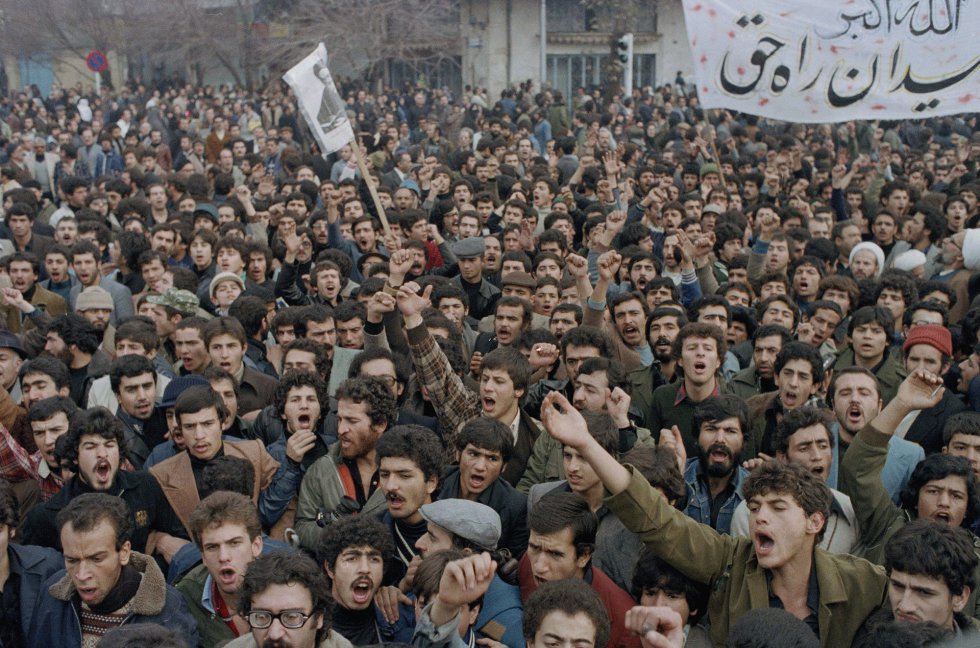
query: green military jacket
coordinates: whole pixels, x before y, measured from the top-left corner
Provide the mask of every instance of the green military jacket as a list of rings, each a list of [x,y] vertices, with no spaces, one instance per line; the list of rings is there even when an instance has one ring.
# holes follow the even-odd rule
[[[910,512],[895,505],[881,482],[881,473],[886,462],[891,435],[882,433],[869,424],[856,435],[844,457],[841,466],[839,490],[850,496],[865,548],[864,557],[873,562],[884,565],[885,560],[885,547],[889,539],[913,519]],[[980,620],[980,588],[974,588],[963,613]],[[975,553],[980,557],[980,538],[972,534]],[[974,581],[980,583],[980,561],[974,571]]]
[[[626,491],[605,500],[607,505],[629,530],[639,534],[646,547],[691,579],[709,586],[708,616],[711,620],[710,635],[715,646],[724,647],[732,625],[748,610],[769,607],[769,597],[766,570],[759,566],[751,540],[722,535],[673,508],[659,491],[655,489],[636,471],[631,468],[632,480]],[[828,553],[819,548],[814,551],[814,567],[819,588],[818,628],[821,648],[844,648],[851,645],[856,634],[869,615],[887,602],[887,578],[883,568],[855,556]]]

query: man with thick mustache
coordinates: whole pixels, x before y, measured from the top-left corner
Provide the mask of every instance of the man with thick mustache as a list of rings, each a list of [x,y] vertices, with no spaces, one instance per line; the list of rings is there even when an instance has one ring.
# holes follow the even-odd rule
[[[375,595],[381,587],[386,570],[395,553],[395,548],[389,532],[373,515],[344,516],[321,531],[317,548],[317,555],[330,581],[334,609],[332,629],[356,646],[368,645],[396,641],[408,644],[411,640],[412,628],[404,628],[399,632],[387,623],[374,602]]]

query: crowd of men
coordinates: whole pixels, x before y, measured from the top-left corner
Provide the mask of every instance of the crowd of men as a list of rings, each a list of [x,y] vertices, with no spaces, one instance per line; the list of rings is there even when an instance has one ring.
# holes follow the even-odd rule
[[[360,145],[321,156],[288,92],[139,85],[96,95],[56,87],[46,98],[30,88],[0,101],[0,647],[101,646],[350,646],[639,648],[725,646],[897,646],[961,637],[980,646],[980,329],[980,128],[975,114],[916,122],[859,122],[817,127],[703,110],[684,84],[610,97],[582,91],[570,99],[527,82],[491,101],[477,88],[455,98],[443,90],[343,91]]]

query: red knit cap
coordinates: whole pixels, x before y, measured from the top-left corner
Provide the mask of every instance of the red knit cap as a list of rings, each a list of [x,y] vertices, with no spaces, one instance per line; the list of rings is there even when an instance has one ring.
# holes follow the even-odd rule
[[[916,325],[911,328],[902,349],[907,352],[913,346],[919,344],[927,344],[937,349],[943,354],[947,356],[952,356],[952,341],[950,331],[943,326],[936,324],[929,324],[925,325]]]

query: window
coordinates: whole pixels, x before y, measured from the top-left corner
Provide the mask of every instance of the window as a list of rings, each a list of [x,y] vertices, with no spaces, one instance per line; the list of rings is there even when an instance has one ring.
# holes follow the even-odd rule
[[[608,4],[586,7],[582,0],[547,0],[547,31],[559,33],[575,33],[601,31],[610,31],[613,17],[617,14],[618,8],[614,1]],[[636,33],[655,33],[657,29],[657,18],[655,8],[651,2],[649,8],[639,13],[629,21],[629,29]]]
[[[553,88],[562,92],[565,97],[573,97],[578,86],[588,88],[600,85],[606,81],[605,72],[608,54],[580,54],[578,55],[548,55],[547,60],[548,80]],[[648,85],[656,88],[656,54],[638,54],[634,56],[633,79],[633,86],[641,88]]]

